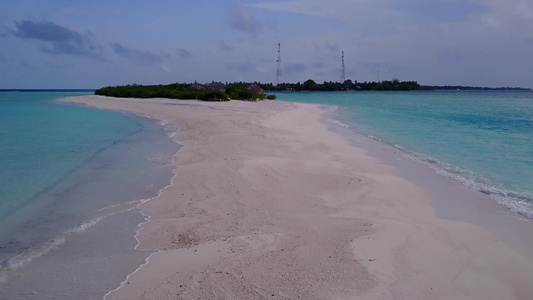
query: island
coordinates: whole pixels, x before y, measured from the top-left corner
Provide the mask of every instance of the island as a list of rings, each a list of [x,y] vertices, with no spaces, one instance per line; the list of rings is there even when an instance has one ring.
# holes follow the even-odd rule
[[[249,82],[238,82],[228,83],[214,82],[204,85],[197,83],[176,83],[165,85],[146,85],[132,84],[106,87],[95,90],[95,95],[129,98],[157,98],[180,99],[184,100],[193,99],[213,101],[246,100],[251,101],[276,99],[276,95],[266,94],[265,91],[273,92],[300,91],[419,91],[452,90],[470,91],[474,90],[487,91],[532,91],[528,88],[514,87],[478,87],[457,85],[451,86],[441,86],[421,85],[416,81],[401,81],[397,79],[374,82],[358,82],[347,79],[344,83],[330,81],[317,84],[312,78],[300,83],[282,83],[275,85],[271,83]]]

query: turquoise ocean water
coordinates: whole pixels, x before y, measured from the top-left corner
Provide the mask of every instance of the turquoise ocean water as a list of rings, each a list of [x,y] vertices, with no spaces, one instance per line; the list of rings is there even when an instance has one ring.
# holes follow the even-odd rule
[[[107,147],[115,141],[136,131],[140,128],[135,122],[115,117],[114,113],[51,104],[46,100],[79,94],[75,93],[57,93],[13,92],[0,94],[0,136],[2,142],[0,148],[0,190],[4,196],[0,204],[0,219],[4,218],[18,208],[22,206],[44,190],[54,185],[101,149]]]
[[[169,125],[157,124],[152,120],[138,116],[71,105],[59,104],[52,100],[63,97],[93,94],[89,92],[0,92],[0,299],[33,299],[50,297],[61,300],[60,294],[87,299],[100,298],[108,291],[117,287],[124,278],[141,264],[148,254],[135,252],[137,225],[146,218],[134,207],[143,200],[156,196],[162,188],[168,185],[173,174],[172,160],[180,146],[169,138],[177,129]],[[31,298],[32,289],[40,294]]]
[[[442,176],[451,177],[469,187],[488,194],[499,203],[529,218],[533,218],[533,91],[424,91],[422,92],[330,92],[276,93],[278,100],[331,105],[337,107],[332,121],[338,125],[345,127],[387,144],[401,151],[402,155],[429,167]]]

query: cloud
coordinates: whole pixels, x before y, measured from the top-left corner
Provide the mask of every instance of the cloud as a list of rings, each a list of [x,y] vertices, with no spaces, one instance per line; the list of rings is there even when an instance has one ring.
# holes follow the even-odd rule
[[[500,0],[475,0],[467,1],[445,0],[409,0],[403,1],[391,0],[287,0],[285,1],[266,1],[248,5],[255,8],[276,12],[287,13],[320,18],[322,22],[334,22],[338,25],[342,24],[355,35],[363,35],[368,37],[389,36],[404,32],[415,34],[420,31],[431,32],[437,29],[441,25],[470,20],[474,16],[478,16],[488,11],[487,2]],[[508,0],[512,2],[521,0]],[[507,2],[501,4],[507,5]]]
[[[220,44],[220,49],[226,51],[231,52],[232,50],[233,52],[235,48],[227,44],[223,41],[221,41]]]
[[[165,65],[164,64],[161,68],[162,70],[168,73],[171,73],[172,71],[169,66]]]
[[[5,38],[9,36],[12,32],[8,29],[4,27],[5,28],[0,28],[0,37]]]
[[[533,30],[533,2],[526,0],[471,0],[467,1],[445,0],[410,0],[406,1],[390,0],[299,0],[271,1],[266,1],[250,4],[250,7],[277,12],[297,14],[338,21],[357,28],[356,32],[366,33],[370,36],[385,35],[392,35],[402,31],[411,34],[418,32],[434,32],[448,26],[461,28],[462,30],[453,30],[453,35],[463,35],[470,32],[474,35],[498,32],[503,36],[510,34],[517,35],[530,35]]]
[[[249,11],[244,8],[240,6],[235,6],[233,10],[231,18],[228,24],[229,24],[230,28],[246,33],[254,35],[263,30],[263,25],[252,16]]]
[[[487,11],[487,7],[482,4],[473,3],[472,1],[448,1],[436,0],[428,1],[426,0],[422,1],[405,2],[401,2],[393,6],[396,11],[402,12],[407,14],[406,16],[418,18],[422,20],[426,23],[435,22],[435,21],[447,23],[456,21],[465,20],[470,15],[478,15]]]
[[[492,32],[500,32],[505,35],[511,34],[512,35],[527,35],[531,36],[531,32],[533,31],[533,3],[520,0],[510,0],[504,3],[494,0],[484,0],[488,10],[481,16],[481,22]]]
[[[367,22],[369,20],[373,20],[377,22],[391,17],[396,14],[391,8],[391,3],[394,3],[394,0],[362,0],[358,1],[348,0],[287,0],[289,1],[278,2],[267,1],[249,5],[257,8],[269,10],[277,12],[285,12],[332,19],[349,23]]]
[[[81,33],[60,25],[47,21],[36,22],[25,20],[18,22],[14,22],[16,28],[9,33],[15,37],[22,39],[38,40],[49,44],[39,48],[41,52],[52,54],[65,54],[83,56],[99,60],[105,60],[101,53],[101,48],[96,42],[94,36],[91,32]]]
[[[178,53],[181,58],[192,58],[192,55],[188,50],[184,49],[178,49]]]
[[[149,65],[157,63],[162,63],[164,60],[164,56],[156,54],[146,51],[142,51],[135,49],[125,47],[118,43],[112,43],[112,47],[115,53],[120,57],[129,60],[135,64],[144,65]]]
[[[73,42],[77,44],[81,42],[82,38],[80,34],[69,29],[65,27],[60,26],[52,22],[44,21],[38,23],[24,20],[20,22],[15,22],[17,29],[13,34],[14,36],[25,39],[34,39],[53,42]]]

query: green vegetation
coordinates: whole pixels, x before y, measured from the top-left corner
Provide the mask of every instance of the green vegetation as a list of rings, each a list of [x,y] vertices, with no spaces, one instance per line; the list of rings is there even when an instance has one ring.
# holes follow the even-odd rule
[[[520,88],[489,88],[462,86],[422,86],[415,81],[401,81],[394,79],[390,81],[370,82],[354,82],[348,79],[344,83],[334,82],[326,82],[319,84],[310,79],[302,83],[283,83],[276,86],[271,83],[257,83],[251,91],[250,89],[254,84],[244,82],[226,83],[224,86],[220,83],[203,86],[199,84],[177,83],[166,85],[136,85],[138,84],[101,88],[95,91],[95,95],[101,95],[114,97],[137,98],[159,98],[182,99],[196,99],[208,101],[228,101],[231,99],[258,100],[267,99],[271,100],[276,99],[276,95],[266,95],[262,89],[269,91],[400,91],[425,90],[531,90]],[[217,88],[209,89],[209,86]]]
[[[204,90],[190,90],[192,84],[182,83],[177,83],[166,85],[140,85],[136,84],[101,88],[95,91],[95,95],[99,95],[115,97],[134,98],[159,98],[182,99],[196,99],[208,101],[228,101],[231,99],[271,99],[276,97],[273,95],[266,95],[263,90],[259,93],[253,93],[245,91],[251,84],[240,82],[225,85],[223,88],[221,83],[217,86],[221,89],[210,90],[208,86],[204,87],[197,84]]]
[[[482,87],[460,86],[422,86],[416,81],[400,81],[399,79],[395,78],[396,79],[377,82],[360,82],[349,80],[347,80],[343,83],[326,81],[321,84],[317,83],[311,79],[309,79],[302,83],[283,83],[276,86],[270,83],[268,84],[263,84],[259,83],[265,90],[270,91],[402,91],[425,90],[497,90],[504,91],[508,90],[521,91],[530,91],[533,89],[516,87]]]
[[[311,79],[310,79],[301,84],[300,82],[296,83],[285,83],[274,86],[271,84],[262,84],[264,89],[270,91],[342,91],[353,90],[366,91],[370,90],[385,91],[397,91],[420,90],[425,89],[415,81],[400,81],[396,78],[391,81],[371,82],[352,82],[351,80],[347,80],[343,83],[335,82],[324,82],[322,85],[317,83]]]
[[[152,85],[146,86],[134,84],[132,85],[117,86],[113,87],[110,86],[99,89],[95,91],[95,95],[101,95],[114,97],[135,98],[153,98],[155,97],[168,98],[195,99],[197,93],[190,91],[186,91],[188,84],[177,84],[165,85]]]
[[[214,90],[210,90],[208,86],[203,86],[198,84],[178,83],[166,85],[140,85],[136,84],[101,88],[95,91],[95,95],[130,98],[159,98],[182,99],[196,99],[208,101],[228,101],[231,99],[276,99],[276,95],[266,95],[263,90],[260,93],[247,91],[252,83],[240,82],[228,83],[222,89],[222,84],[218,83],[218,89]],[[285,83],[275,86],[271,83],[264,84],[256,83],[265,90],[272,91],[335,91],[358,90],[417,90],[424,89],[415,81],[401,82],[396,79],[389,81],[360,83],[349,80],[343,83],[333,82],[326,82],[319,84],[310,79],[302,83]],[[190,89],[194,85],[199,89]]]
[[[213,98],[216,96],[225,100],[229,100],[228,94],[222,93],[216,93],[204,91],[188,91],[187,88],[191,85],[184,83],[173,83],[175,84],[163,85],[138,85],[138,84],[110,87],[112,86],[101,88],[95,91],[95,95],[100,95],[113,97],[134,98],[159,98],[182,99],[198,99],[205,100]]]

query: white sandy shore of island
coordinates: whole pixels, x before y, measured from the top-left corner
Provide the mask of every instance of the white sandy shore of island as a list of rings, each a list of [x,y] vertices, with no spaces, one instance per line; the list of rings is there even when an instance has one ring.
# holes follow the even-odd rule
[[[385,165],[328,128],[320,119],[324,113],[320,106],[276,101],[249,102],[235,101],[221,103],[159,99],[125,99],[96,96],[83,96],[61,99],[104,109],[135,112],[178,125],[181,129],[173,138],[183,146],[175,160],[175,175],[171,185],[163,190],[159,196],[141,205],[142,212],[150,217],[139,234],[139,249],[155,251],[145,264],[118,289],[106,297],[110,299],[533,299],[533,262],[481,226],[438,218],[428,193],[422,188],[395,174],[393,167]]]

